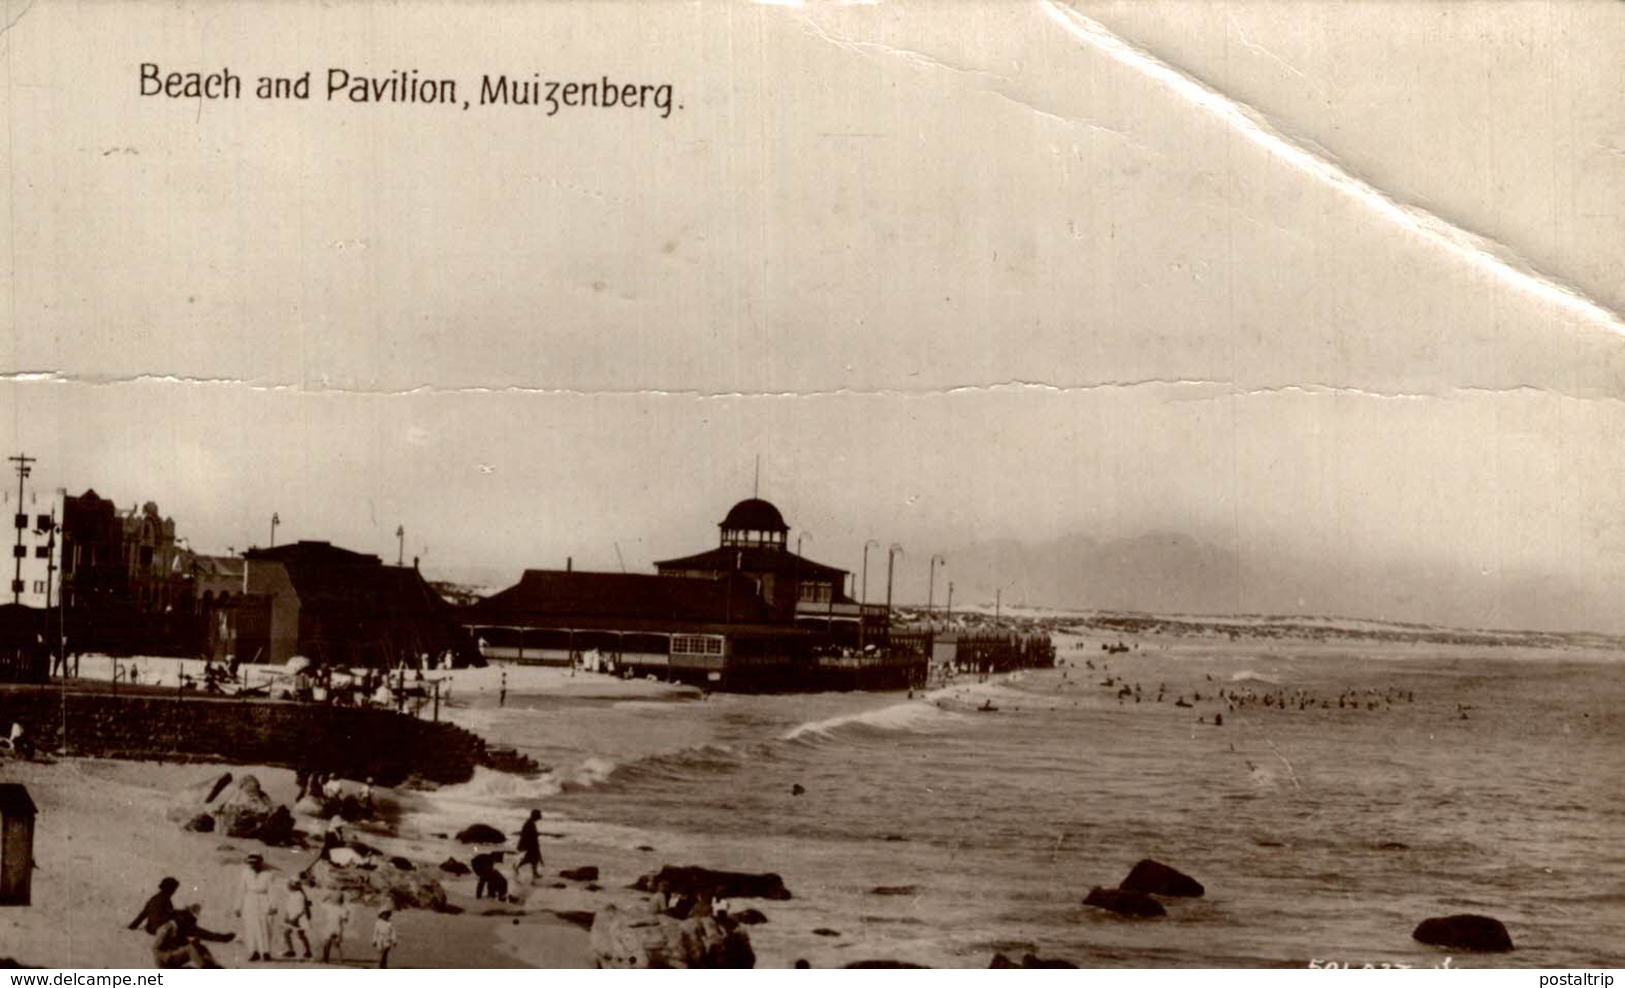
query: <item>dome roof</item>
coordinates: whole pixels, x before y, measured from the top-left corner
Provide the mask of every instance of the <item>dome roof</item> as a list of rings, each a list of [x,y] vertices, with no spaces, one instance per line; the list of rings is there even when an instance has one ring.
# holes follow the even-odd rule
[[[725,530],[764,531],[787,532],[788,528],[779,510],[769,502],[755,497],[736,503],[719,526]]]

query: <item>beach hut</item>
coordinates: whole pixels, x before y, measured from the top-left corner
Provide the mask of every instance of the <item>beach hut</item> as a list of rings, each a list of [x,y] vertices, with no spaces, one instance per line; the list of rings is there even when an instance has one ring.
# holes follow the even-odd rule
[[[0,905],[29,905],[33,862],[33,834],[36,809],[24,785],[16,783],[0,783]]]

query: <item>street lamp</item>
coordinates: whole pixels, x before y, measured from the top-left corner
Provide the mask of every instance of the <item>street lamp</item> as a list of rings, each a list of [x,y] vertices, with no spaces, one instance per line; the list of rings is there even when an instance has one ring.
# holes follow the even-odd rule
[[[864,542],[863,553],[862,576],[860,594],[860,604],[867,604],[867,557],[870,546],[879,547],[880,543],[876,540],[870,539]]]
[[[274,548],[276,544],[276,530],[280,523],[280,519],[278,514],[274,512],[270,522],[270,547]]]
[[[893,564],[896,555],[903,554],[903,549],[898,543],[893,543],[888,549],[887,598],[886,596],[888,625],[891,613]]]
[[[397,567],[402,566],[404,562],[404,525],[398,525],[396,534],[398,539],[398,554]]]
[[[860,653],[865,646],[867,619],[866,611],[867,597],[867,558],[870,545],[877,547],[880,545],[877,540],[869,539],[864,543],[863,550],[862,573],[859,608],[859,627],[858,646]]]
[[[941,562],[945,567],[946,563],[946,559],[939,554],[935,554],[931,557],[930,564],[930,574],[928,586],[928,620],[933,612],[934,596],[934,572],[937,564]]]

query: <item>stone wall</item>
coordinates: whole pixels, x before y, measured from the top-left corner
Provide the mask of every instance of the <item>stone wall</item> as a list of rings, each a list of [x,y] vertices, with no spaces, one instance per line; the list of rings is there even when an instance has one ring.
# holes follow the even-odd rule
[[[383,710],[264,700],[243,700],[155,691],[79,691],[48,687],[0,687],[0,731],[21,722],[42,752],[81,756],[170,761],[208,761],[317,769],[353,779],[374,778],[379,785],[395,785],[414,774],[437,783],[465,782],[487,758],[485,741],[451,724],[428,721]]]

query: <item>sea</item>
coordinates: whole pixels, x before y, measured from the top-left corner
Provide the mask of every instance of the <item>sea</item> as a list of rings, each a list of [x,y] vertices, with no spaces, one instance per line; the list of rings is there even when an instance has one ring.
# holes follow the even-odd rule
[[[1107,655],[1098,640],[1058,637],[1059,667],[957,681],[923,693],[840,693],[631,700],[519,696],[473,700],[453,714],[495,743],[515,746],[549,768],[536,780],[487,773],[433,795],[446,816],[496,815],[520,820],[526,807],[541,806],[550,825],[649,862],[780,873],[793,896],[788,902],[753,902],[770,920],[750,931],[765,964],[805,959],[817,967],[884,959],[940,967],[985,967],[996,952],[1064,959],[1083,967],[1618,967],[1625,963],[1625,661],[1600,652],[1310,643],[1172,642]],[[1082,904],[1091,886],[1114,886],[1144,857],[1176,867],[1205,885],[1203,898],[1167,900],[1166,918],[1131,921]],[[1424,917],[1484,913],[1505,923],[1518,949],[1507,955],[1472,955],[1419,944],[1410,935]]]

